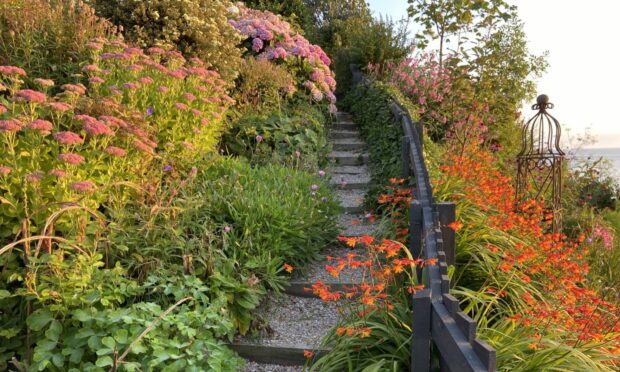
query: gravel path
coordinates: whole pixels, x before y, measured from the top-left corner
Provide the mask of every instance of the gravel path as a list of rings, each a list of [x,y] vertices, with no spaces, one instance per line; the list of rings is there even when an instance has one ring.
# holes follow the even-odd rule
[[[253,343],[258,342],[263,345],[292,347],[308,349],[314,349],[319,347],[323,337],[328,333],[330,329],[338,323],[340,314],[334,302],[326,303],[320,299],[288,296],[273,296],[256,309],[257,316],[267,321],[267,328],[257,337],[244,337],[239,340],[244,343]]]
[[[253,362],[247,362],[245,367],[244,372],[294,372],[303,371],[305,367],[299,366],[286,366],[271,364],[261,364]]]

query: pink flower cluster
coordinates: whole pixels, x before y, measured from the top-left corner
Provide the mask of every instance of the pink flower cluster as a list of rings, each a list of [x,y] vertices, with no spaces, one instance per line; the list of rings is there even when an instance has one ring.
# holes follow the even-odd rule
[[[68,146],[81,144],[85,141],[84,140],[79,134],[69,131],[64,131],[54,134],[54,137],[60,144]]]
[[[282,60],[291,61],[306,61],[312,68],[311,76],[304,76],[300,79],[307,79],[301,84],[308,89],[315,100],[320,101],[326,98],[329,103],[333,104],[336,100],[334,93],[336,86],[333,72],[329,68],[331,61],[327,55],[319,46],[311,44],[308,40],[294,30],[288,22],[284,21],[281,17],[270,12],[251,9],[239,3],[239,11],[235,19],[231,20],[230,24],[251,41],[251,50],[256,53],[258,58],[264,58],[274,61]]]
[[[14,66],[0,66],[0,75],[3,75],[11,77],[22,76],[26,76],[26,72],[21,68]]]
[[[41,103],[46,102],[47,97],[44,93],[37,91],[29,89],[23,89],[16,92],[13,97],[13,100],[17,102]]]
[[[35,120],[26,126],[28,127],[26,128],[36,131],[45,136],[51,133],[53,127],[52,123],[46,120],[38,119]]]
[[[613,242],[614,236],[612,232],[608,229],[600,226],[596,226],[593,231],[593,237],[601,239],[605,248],[610,251],[613,247]]]

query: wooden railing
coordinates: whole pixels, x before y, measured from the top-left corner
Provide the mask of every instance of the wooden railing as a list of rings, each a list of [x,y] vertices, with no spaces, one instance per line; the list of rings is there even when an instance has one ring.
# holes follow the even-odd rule
[[[403,178],[408,179],[413,176],[415,186],[412,187],[413,196],[409,216],[409,242],[412,256],[427,259],[437,259],[437,264],[426,266],[424,276],[420,270],[417,278],[424,281],[425,289],[419,291],[413,295],[413,335],[411,353],[411,370],[415,372],[431,370],[431,345],[433,344],[439,355],[439,366],[442,371],[494,371],[496,364],[495,350],[483,341],[476,338],[476,322],[461,311],[458,300],[450,294],[450,281],[448,275],[448,265],[454,264],[455,250],[455,239],[454,232],[448,225],[455,220],[455,203],[436,203],[424,159],[423,148],[423,129],[421,123],[414,123],[406,110],[393,101],[390,109],[402,126],[404,134],[402,145]]]

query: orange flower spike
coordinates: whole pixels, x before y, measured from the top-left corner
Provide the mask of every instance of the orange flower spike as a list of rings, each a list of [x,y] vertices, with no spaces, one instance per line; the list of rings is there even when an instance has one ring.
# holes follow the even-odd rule
[[[293,269],[293,266],[292,266],[287,263],[285,263],[284,266],[285,271],[289,273],[289,274],[292,273]]]
[[[313,358],[314,354],[313,352],[308,350],[304,350],[304,357],[307,359]]]
[[[464,224],[459,221],[455,221],[449,224],[448,223],[448,227],[452,229],[452,230],[456,232],[460,230],[463,226],[463,225]]]

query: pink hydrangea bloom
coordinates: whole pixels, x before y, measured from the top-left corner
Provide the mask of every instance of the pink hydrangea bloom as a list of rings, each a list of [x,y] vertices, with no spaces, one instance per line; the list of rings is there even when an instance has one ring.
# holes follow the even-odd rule
[[[54,81],[50,79],[46,79],[38,78],[33,80],[35,81],[34,82],[43,87],[50,87],[54,86]]]
[[[41,103],[46,102],[47,98],[46,94],[41,92],[29,89],[23,89],[18,91],[17,91],[13,97],[14,100],[18,102]]]
[[[85,159],[84,157],[78,154],[72,153],[63,153],[58,156],[59,160],[72,165],[77,165],[83,162]]]
[[[13,76],[26,76],[26,72],[21,68],[14,66],[0,66],[0,75]]]
[[[68,174],[66,171],[59,169],[53,169],[49,171],[48,174],[52,175],[58,178],[63,178],[68,176]]]
[[[17,119],[8,119],[6,120],[0,120],[0,133],[16,132],[22,129],[22,123]]]
[[[89,181],[79,181],[81,182],[76,182],[69,185],[70,188],[75,191],[82,193],[91,193],[95,191],[95,184]]]
[[[27,128],[33,130],[37,131],[41,134],[43,135],[47,135],[51,133],[53,127],[52,123],[46,120],[38,119],[34,121],[27,125]]]
[[[54,134],[54,138],[60,143],[64,145],[74,145],[81,144],[85,141],[84,140],[79,134],[69,131],[64,131]]]
[[[0,175],[5,176],[12,172],[12,168],[11,168],[7,166],[0,166]]]
[[[118,157],[122,157],[126,155],[126,151],[124,149],[117,147],[113,146],[109,146],[104,149],[104,152],[109,153],[107,154],[113,155]]]
[[[252,41],[252,49],[254,52],[258,52],[263,48],[264,44],[263,40],[259,38],[254,38]]]

